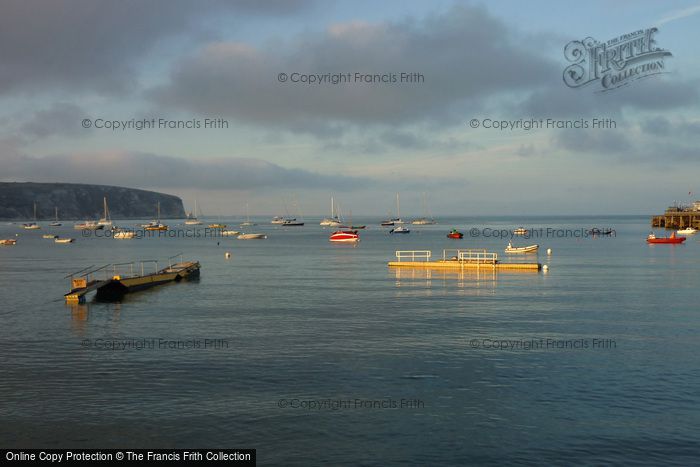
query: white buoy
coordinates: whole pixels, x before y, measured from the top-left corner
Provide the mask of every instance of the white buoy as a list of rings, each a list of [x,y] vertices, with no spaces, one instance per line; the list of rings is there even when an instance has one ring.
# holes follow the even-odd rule
[[[548,271],[549,268],[548,265],[543,265],[542,269],[544,270],[542,271],[546,271],[544,272]]]
[[[229,252],[225,252],[225,258],[228,259],[231,257],[231,253]]]
[[[547,248],[547,255],[551,255],[552,253],[552,251],[550,247],[548,250]]]

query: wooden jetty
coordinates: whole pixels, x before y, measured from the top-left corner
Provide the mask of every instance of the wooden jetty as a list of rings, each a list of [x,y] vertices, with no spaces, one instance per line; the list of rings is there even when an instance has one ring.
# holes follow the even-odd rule
[[[696,210],[695,207],[691,208],[677,207],[670,207],[661,215],[653,216],[651,222],[651,227],[674,229],[682,229],[688,227],[700,228],[700,210]]]
[[[200,263],[196,261],[183,261],[172,263],[172,259],[179,255],[168,258],[169,263],[167,267],[158,270],[158,262],[154,260],[140,261],[140,274],[134,271],[135,262],[125,263],[109,264],[96,268],[90,266],[65,277],[71,279],[71,290],[64,295],[65,300],[72,303],[84,301],[87,294],[95,290],[97,300],[111,301],[121,299],[125,294],[172,282],[178,282],[183,279],[199,277]],[[154,272],[150,273],[145,273],[145,264],[155,264]],[[121,273],[127,266],[129,270],[128,274]]]
[[[442,259],[432,260],[432,252],[428,250],[407,250],[395,252],[396,260],[388,262],[388,266],[394,268],[429,268],[459,270],[467,269],[478,270],[513,271],[527,271],[536,272],[542,269],[542,264],[535,262],[501,262],[498,258],[498,254],[484,249],[458,249],[454,250],[443,250]]]

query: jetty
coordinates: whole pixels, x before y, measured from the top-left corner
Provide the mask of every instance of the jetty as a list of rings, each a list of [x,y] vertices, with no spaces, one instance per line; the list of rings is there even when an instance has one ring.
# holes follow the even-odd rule
[[[184,279],[199,277],[200,265],[199,261],[182,261],[181,253],[167,259],[169,265],[159,270],[157,260],[144,260],[137,263],[135,262],[108,264],[95,268],[93,265],[65,276],[64,279],[69,278],[71,283],[71,290],[63,295],[67,303],[83,303],[87,294],[95,291],[97,300],[108,301],[119,300],[126,294],[165,284],[171,282],[178,282]],[[154,265],[153,272],[146,272],[146,265]],[[175,264],[171,261],[179,255],[181,260]]]
[[[692,227],[696,228],[700,227],[700,202],[695,202],[692,207],[678,206],[672,206],[666,209],[663,215],[658,215],[652,216],[651,225],[652,227],[674,229],[682,229],[688,227]]]
[[[396,260],[388,262],[389,268],[420,268],[443,269],[460,270],[469,269],[473,270],[516,271],[527,271],[536,272],[542,269],[542,264],[535,262],[503,262],[499,260],[497,253],[488,251],[484,249],[447,249],[443,251],[442,258],[433,259],[431,250],[401,250],[395,252]]]

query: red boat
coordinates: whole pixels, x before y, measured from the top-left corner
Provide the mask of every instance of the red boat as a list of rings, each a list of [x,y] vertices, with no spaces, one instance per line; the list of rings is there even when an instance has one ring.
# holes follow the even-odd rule
[[[329,240],[332,242],[358,242],[360,239],[358,234],[356,230],[342,230],[334,232],[330,235]]]
[[[679,244],[685,241],[687,237],[677,236],[674,231],[670,237],[663,237],[657,238],[652,232],[647,238],[647,243],[654,244]]]
[[[464,235],[460,232],[455,229],[452,229],[447,235],[448,238],[457,239],[462,239]]]

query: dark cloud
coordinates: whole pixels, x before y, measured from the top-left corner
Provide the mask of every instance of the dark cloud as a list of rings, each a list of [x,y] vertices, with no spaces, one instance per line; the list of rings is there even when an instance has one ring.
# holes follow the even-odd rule
[[[226,42],[209,44],[194,55],[182,60],[172,71],[170,83],[152,90],[150,94],[159,104],[209,115],[222,115],[245,123],[335,137],[349,125],[360,127],[380,124],[396,127],[408,123],[443,119],[455,124],[463,119],[465,106],[476,109],[484,98],[497,93],[531,89],[551,74],[560,75],[558,66],[524,45],[521,36],[481,7],[456,7],[444,14],[430,16],[425,19],[378,23],[348,23],[330,26],[324,33],[306,33],[282,43],[267,44],[263,49],[246,44]],[[413,84],[337,84],[309,85],[278,82],[278,73],[313,73],[389,73],[416,72],[424,74],[424,82]],[[405,135],[393,135],[395,144],[412,144]]]
[[[140,187],[148,187],[213,190],[265,188],[274,189],[298,188],[313,189],[360,189],[372,182],[368,178],[320,174],[301,169],[287,168],[261,160],[240,158],[191,160],[168,156],[120,151],[107,151],[36,158],[20,154],[10,147],[1,148],[4,167],[2,173],[3,180],[56,181],[81,183],[88,180],[92,183]]]
[[[108,0],[4,0],[0,12],[0,93],[19,90],[44,89],[56,86],[63,89],[94,90],[111,93],[131,89],[135,83],[135,70],[139,61],[159,40],[169,36],[192,32],[203,17],[228,12],[243,14],[287,14],[306,5],[304,0],[258,2],[251,0],[226,1],[214,0],[203,3],[190,0],[170,0],[166,2],[133,0],[112,1]]]
[[[57,134],[72,136],[86,134],[80,123],[86,113],[79,107],[70,103],[57,103],[47,109],[35,112],[27,121],[20,126],[19,130],[21,135],[30,138],[42,138]]]
[[[511,109],[519,116],[531,118],[582,118],[594,116],[607,117],[620,115],[624,109],[655,111],[662,111],[697,106],[700,102],[700,90],[699,83],[695,81],[680,81],[674,76],[655,76],[634,83],[628,86],[605,92],[596,93],[587,88],[569,88],[558,79],[551,77],[546,81],[547,85],[533,92],[519,104]]]
[[[686,138],[678,138],[676,130],[671,126],[664,130],[664,136],[654,132],[643,133],[644,124],[636,128],[629,128],[622,130],[563,130],[556,135],[553,140],[553,147],[565,150],[577,155],[584,155],[588,157],[632,164],[668,165],[674,162],[700,162],[700,154],[697,149],[697,142]],[[687,132],[689,127],[681,125],[678,131]]]

